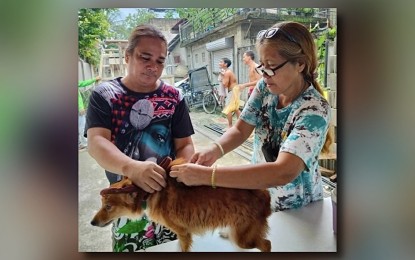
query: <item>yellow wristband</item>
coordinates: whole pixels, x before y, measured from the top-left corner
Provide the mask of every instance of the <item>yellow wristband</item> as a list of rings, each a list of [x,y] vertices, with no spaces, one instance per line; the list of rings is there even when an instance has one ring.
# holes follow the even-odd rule
[[[218,142],[214,142],[214,143],[218,148],[219,146],[219,148],[221,152],[221,156],[222,158],[225,154],[223,148]]]
[[[215,176],[217,165],[214,165],[213,168],[211,176],[211,187],[215,189],[216,188],[215,181]]]

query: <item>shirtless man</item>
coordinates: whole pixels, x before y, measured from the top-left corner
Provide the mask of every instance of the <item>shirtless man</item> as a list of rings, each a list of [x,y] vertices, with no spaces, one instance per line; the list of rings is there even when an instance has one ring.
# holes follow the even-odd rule
[[[240,99],[239,100],[240,93],[239,86],[237,86],[237,82],[235,74],[229,69],[231,62],[228,58],[223,58],[219,63],[219,67],[221,68],[223,76],[222,77],[222,84],[228,91],[226,103],[226,107],[223,109],[222,113],[226,114],[228,122],[228,128],[232,127],[232,115],[234,111],[238,119],[240,115],[239,105]]]
[[[239,85],[240,89],[242,90],[247,87],[249,87],[248,95],[248,99],[249,98],[256,84],[261,77],[255,70],[255,68],[259,65],[254,61],[255,57],[254,52],[250,50],[247,50],[243,55],[243,61],[248,67],[248,73],[249,82],[242,84]]]

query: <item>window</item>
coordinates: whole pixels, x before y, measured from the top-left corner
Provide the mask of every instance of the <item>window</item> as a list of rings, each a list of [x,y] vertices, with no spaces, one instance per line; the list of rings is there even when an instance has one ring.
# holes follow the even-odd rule
[[[205,63],[206,61],[205,56],[205,52],[203,52],[202,55],[202,63]]]
[[[199,63],[198,58],[198,54],[195,54],[195,63]]]

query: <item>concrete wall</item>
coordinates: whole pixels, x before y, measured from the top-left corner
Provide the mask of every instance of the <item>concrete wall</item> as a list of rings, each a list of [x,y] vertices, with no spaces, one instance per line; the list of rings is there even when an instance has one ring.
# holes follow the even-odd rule
[[[95,70],[93,66],[88,63],[87,63],[80,58],[79,57],[78,64],[78,81],[81,81],[90,79],[96,77]]]
[[[181,62],[177,64],[174,61],[174,55],[183,55],[179,49],[177,49],[178,44],[174,50],[170,54],[167,58],[166,65],[163,74],[164,79],[171,84],[176,81],[174,77],[176,73],[176,68],[180,65],[186,65],[185,63],[183,64],[183,59],[185,62],[185,56],[181,57]],[[178,34],[171,34],[171,28],[181,19],[175,18],[168,19],[166,18],[152,18],[149,23],[155,26],[162,31],[163,34],[166,38],[168,43]],[[183,74],[180,71],[182,70],[179,70],[179,74]],[[179,67],[182,68],[182,66]]]
[[[186,49],[184,48],[180,48],[180,44],[177,44],[173,50],[170,53],[168,57],[168,61],[165,66],[170,66],[170,68],[166,70],[166,74],[175,76],[174,81],[178,81],[184,78],[186,75],[188,71],[187,58],[186,53]],[[180,61],[179,63],[175,62],[174,58],[175,56],[179,56],[180,57]]]
[[[330,130],[332,131],[335,137],[334,143],[331,148],[331,152],[336,153],[337,147],[337,142],[336,138],[337,134],[337,37],[335,40],[329,42],[328,49],[327,75],[327,95],[328,101],[331,107],[332,121],[331,123],[332,125]]]
[[[177,35],[171,33],[171,28],[181,19],[175,18],[168,19],[164,18],[152,18],[149,23],[155,26],[162,31],[165,36],[167,40],[167,42],[169,42]]]

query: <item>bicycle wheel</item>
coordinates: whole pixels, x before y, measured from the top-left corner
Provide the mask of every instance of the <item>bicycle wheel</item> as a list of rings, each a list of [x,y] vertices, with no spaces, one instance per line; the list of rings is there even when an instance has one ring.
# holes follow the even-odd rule
[[[206,94],[203,98],[203,107],[205,112],[209,114],[213,113],[215,111],[217,104],[214,97],[213,93],[208,93],[210,94]]]

